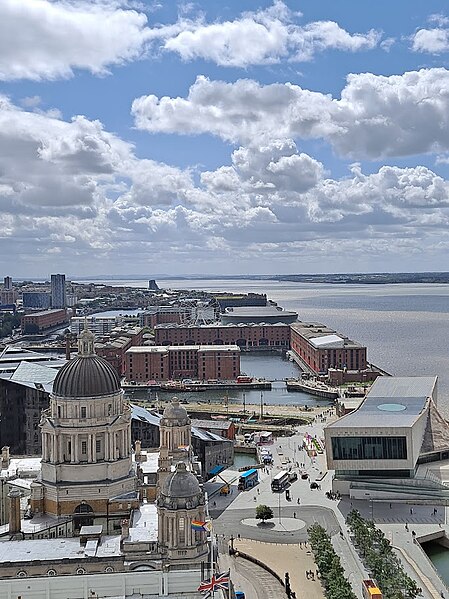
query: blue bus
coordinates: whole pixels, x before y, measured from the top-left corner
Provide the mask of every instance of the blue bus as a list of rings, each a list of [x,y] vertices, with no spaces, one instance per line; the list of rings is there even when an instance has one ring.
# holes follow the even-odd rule
[[[258,477],[258,469],[250,469],[242,474],[239,478],[238,485],[238,490],[246,490],[251,488],[255,486],[259,482]]]

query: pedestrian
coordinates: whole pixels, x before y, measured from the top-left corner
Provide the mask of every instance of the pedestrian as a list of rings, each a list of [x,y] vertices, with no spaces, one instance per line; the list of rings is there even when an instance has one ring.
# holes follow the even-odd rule
[[[296,520],[296,512],[295,513],[294,511],[293,516]]]
[[[257,500],[255,495],[254,497],[254,501],[256,501]]]
[[[413,508],[410,508],[410,514],[413,515]]]
[[[300,504],[300,499],[298,496],[297,503],[299,506]]]
[[[309,572],[307,571],[305,571],[306,579],[309,579]]]
[[[389,507],[391,509],[392,509],[392,505],[390,502]]]

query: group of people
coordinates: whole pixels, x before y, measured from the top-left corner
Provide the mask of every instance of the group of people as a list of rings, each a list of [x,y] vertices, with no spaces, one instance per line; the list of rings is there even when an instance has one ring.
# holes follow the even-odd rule
[[[307,579],[315,580],[315,575],[317,579],[318,577],[319,579],[319,573],[317,569],[315,573],[311,570],[305,570],[306,578]]]
[[[339,492],[327,491],[325,494],[328,499],[335,500],[340,500],[341,498],[341,496]]]

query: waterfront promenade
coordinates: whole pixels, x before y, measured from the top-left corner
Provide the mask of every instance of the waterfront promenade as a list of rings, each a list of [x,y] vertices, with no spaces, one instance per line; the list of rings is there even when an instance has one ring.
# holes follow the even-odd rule
[[[214,532],[228,543],[232,534],[235,539],[235,547],[244,546],[246,551],[264,561],[275,570],[281,564],[285,564],[285,572],[295,569],[299,571],[292,581],[292,587],[299,597],[307,599],[312,596],[304,584],[305,578],[301,562],[293,558],[299,545],[307,540],[307,529],[312,522],[318,522],[328,531],[356,596],[361,598],[361,581],[369,576],[351,542],[344,518],[349,510],[356,507],[365,518],[372,519],[383,530],[400,556],[406,572],[412,577],[423,590],[423,599],[449,598],[449,592],[419,544],[414,542],[411,530],[415,532],[418,540],[429,534],[446,530],[444,506],[416,505],[409,503],[388,502],[352,501],[347,498],[337,501],[328,499],[325,494],[331,487],[331,474],[326,471],[325,458],[323,454],[311,459],[301,447],[305,432],[322,438],[324,422],[321,414],[316,416],[314,422],[297,427],[295,435],[291,437],[278,438],[271,447],[274,463],[272,467],[261,471],[261,482],[255,489],[237,493],[236,485],[238,473],[234,472],[233,494],[224,498],[214,494],[210,504],[211,514],[214,518]],[[277,472],[290,466],[297,472],[296,463],[305,465],[299,470],[306,470],[310,480],[297,479],[290,487],[292,501],[286,501],[285,493],[279,494],[271,492],[271,479]],[[274,515],[269,527],[257,525],[254,519],[257,504],[266,504],[272,507]],[[277,563],[277,557],[282,546],[293,559]],[[322,487],[316,490],[310,489],[310,481],[315,481]],[[206,483],[210,490],[218,486],[213,483]],[[225,477],[230,475],[231,471],[226,471]]]

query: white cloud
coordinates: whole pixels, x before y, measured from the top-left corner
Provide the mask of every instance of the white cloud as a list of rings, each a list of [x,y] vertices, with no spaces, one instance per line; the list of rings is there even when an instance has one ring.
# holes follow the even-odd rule
[[[138,58],[142,52],[149,33],[146,15],[132,10],[125,10],[118,7],[118,3],[90,2],[78,0],[59,1],[41,0],[3,0],[0,4],[0,79],[9,80],[26,78],[35,80],[44,79],[52,79],[71,76],[74,69],[85,69],[97,74],[105,74],[109,66],[126,62]]]
[[[439,54],[449,50],[449,29],[434,28],[432,29],[419,29],[412,37],[412,49],[416,52],[422,52],[435,54]]]
[[[378,45],[382,34],[373,30],[363,34],[358,33],[352,34],[341,28],[337,23],[330,21],[320,21],[298,26],[295,20],[300,14],[291,12],[283,2],[278,1],[267,9],[256,12],[243,13],[241,17],[230,21],[207,23],[203,19],[182,22],[180,32],[167,38],[164,44],[165,49],[179,54],[183,60],[191,60],[199,58],[212,61],[221,66],[236,67],[247,67],[251,65],[276,63],[283,59],[294,61],[307,61],[312,59],[316,53],[329,49],[353,52],[372,49]]]
[[[47,272],[49,255],[56,267],[73,272],[94,272],[97,264],[101,264],[102,272],[116,272],[128,268],[145,271],[149,268],[183,270],[183,263],[200,272],[221,261],[252,265],[256,259],[268,264],[297,259],[346,260],[351,264],[351,252],[370,260],[379,256],[402,259],[404,255],[443,246],[449,239],[449,183],[426,167],[404,168],[385,166],[367,176],[357,163],[351,167],[350,176],[339,179],[330,178],[319,161],[301,151],[291,139],[279,138],[238,147],[232,152],[230,164],[212,171],[198,172],[198,184],[189,169],[184,170],[150,160],[136,158],[132,146],[104,129],[101,123],[77,116],[69,122],[21,109],[3,97],[0,102],[0,205],[2,216],[0,224],[0,256],[17,256],[17,267]]]
[[[291,83],[262,85],[252,80],[239,80],[234,83],[210,80],[200,75],[191,87],[186,98],[158,97],[154,95],[143,96],[133,101],[132,110],[137,128],[153,132],[190,134],[211,133],[231,142],[247,144],[255,139],[261,142],[275,138],[323,138],[330,142],[340,154],[358,159],[364,157],[376,159],[385,156],[401,156],[449,150],[449,71],[442,67],[389,76],[380,76],[369,73],[350,74],[338,100],[319,92],[309,91]]]
[[[295,21],[299,15],[292,12],[279,0],[265,10],[245,13],[231,21],[208,23],[202,15],[189,19],[182,10],[177,22],[150,26],[143,10],[149,9],[146,5],[121,1],[107,2],[99,0],[1,0],[0,5],[0,80],[30,79],[37,80],[71,77],[77,69],[87,70],[98,75],[105,75],[111,66],[123,64],[144,57],[159,56],[161,51],[177,53],[183,60],[206,59],[223,66],[245,67],[255,64],[269,64],[284,59],[295,61],[311,60],[316,53],[329,49],[354,52],[374,48],[380,41],[380,34],[374,31],[351,34],[334,22],[322,21],[299,25]]]

